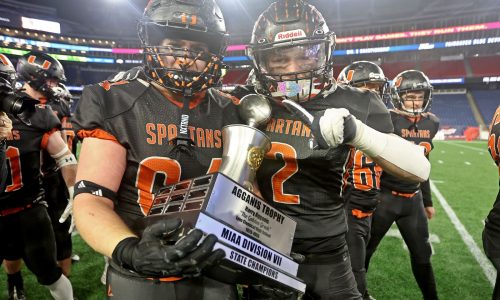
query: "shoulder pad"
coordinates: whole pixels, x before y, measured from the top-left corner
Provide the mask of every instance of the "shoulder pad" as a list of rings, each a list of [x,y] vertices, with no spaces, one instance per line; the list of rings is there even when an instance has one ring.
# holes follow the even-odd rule
[[[134,104],[146,91],[151,86],[148,82],[138,78],[137,80],[129,81],[124,80],[116,82],[105,81],[85,87],[85,89],[99,99],[104,110],[103,115],[105,117],[112,117],[120,114],[130,109]]]
[[[440,121],[438,117],[434,114],[430,112],[428,112],[423,115],[426,117],[430,120],[436,123],[439,123]]]
[[[116,74],[110,79],[108,81],[113,83],[123,81],[131,81],[140,78],[144,80],[147,80],[143,67],[139,66],[126,71],[122,71]]]
[[[214,101],[221,107],[225,107],[231,103],[232,102],[233,104],[238,105],[240,101],[240,99],[230,94],[226,93],[214,88],[211,88],[207,90],[207,94],[209,95],[210,99]]]
[[[254,86],[248,85],[238,85],[231,91],[231,95],[241,99],[244,96],[250,94],[255,94],[256,92]]]

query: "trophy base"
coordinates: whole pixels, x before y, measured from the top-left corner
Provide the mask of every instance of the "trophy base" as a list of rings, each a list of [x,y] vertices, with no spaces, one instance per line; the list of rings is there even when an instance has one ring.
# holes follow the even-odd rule
[[[216,266],[210,269],[206,275],[214,279],[231,284],[238,284],[251,285],[260,284],[280,288],[281,290],[292,291],[300,293],[304,293],[307,285],[299,278],[286,273],[278,269],[274,268],[263,262],[253,257],[219,242],[217,242],[213,249],[222,249],[226,254],[225,258]]]

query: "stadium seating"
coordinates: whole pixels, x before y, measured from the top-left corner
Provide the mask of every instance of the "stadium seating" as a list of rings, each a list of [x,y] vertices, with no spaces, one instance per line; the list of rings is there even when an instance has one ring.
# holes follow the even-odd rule
[[[496,56],[474,57],[469,58],[469,62],[472,70],[473,76],[496,76],[500,75],[500,68],[499,70],[500,62],[500,55],[496,55]]]
[[[441,127],[445,127],[449,126],[453,127],[474,126],[478,126],[474,118],[472,111],[468,102],[465,94],[440,94],[438,95],[434,95],[431,110],[440,120]]]
[[[473,90],[472,92],[473,96],[486,124],[489,124],[493,117],[493,115],[496,109],[500,104],[500,90]]]
[[[420,66],[419,70],[423,71],[428,77],[434,79],[456,77],[466,77],[466,72],[463,60],[453,61],[448,61],[430,60],[428,61],[424,61],[420,62]]]
[[[398,74],[403,71],[411,69],[416,69],[416,63],[412,61],[402,61],[400,62],[385,63],[380,67],[383,69],[384,73],[389,80],[391,80]]]

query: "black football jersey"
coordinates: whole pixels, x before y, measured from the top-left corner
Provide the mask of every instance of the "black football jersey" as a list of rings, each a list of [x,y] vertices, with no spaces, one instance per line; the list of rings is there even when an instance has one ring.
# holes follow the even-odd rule
[[[323,251],[312,245],[302,245],[306,240],[327,238],[341,235],[347,231],[344,209],[344,201],[342,197],[344,177],[351,147],[347,145],[342,145],[336,148],[311,150],[309,146],[312,135],[309,127],[304,124],[298,117],[290,113],[280,102],[272,100],[272,118],[264,129],[266,133],[272,140],[272,148],[267,154],[257,174],[258,185],[263,196],[267,201],[272,201],[274,206],[297,221],[293,251],[302,252],[312,252]],[[301,103],[304,108],[314,114],[330,108],[347,108],[355,117],[376,130],[386,133],[391,133],[393,129],[389,114],[386,108],[375,94],[344,86],[339,86],[324,97]],[[240,98],[244,93],[242,87],[233,92]],[[329,245],[334,249],[340,245]]]
[[[370,212],[374,210],[378,202],[376,198],[380,189],[380,180],[382,172],[382,168],[369,157],[365,155],[362,151],[356,149],[352,149],[350,158],[348,178],[348,190],[346,194],[346,201],[349,209],[358,209],[364,212]]]
[[[29,121],[23,122],[13,116],[9,116],[13,123],[12,136],[8,138],[6,156],[7,157],[8,175],[5,189],[0,195],[0,208],[10,208],[23,206],[32,203],[37,202],[43,199],[43,190],[41,186],[40,159],[40,151],[46,148],[50,134],[58,134],[61,124],[50,107],[43,104],[39,104],[35,106],[35,110]]]
[[[434,147],[432,140],[436,134],[439,128],[439,120],[433,113],[425,113],[415,119],[397,111],[391,109],[391,116],[394,127],[394,133],[403,138],[425,148],[425,154],[427,158]],[[384,172],[381,178],[381,187],[402,193],[412,193],[417,192],[420,188],[420,184],[406,182],[386,172]]]
[[[71,149],[73,144],[73,140],[75,135],[72,129],[71,120],[71,114],[69,106],[66,101],[60,100],[54,100],[47,103],[53,111],[56,117],[60,120],[61,124],[61,133],[66,134],[65,139],[68,143],[68,147]],[[57,167],[54,159],[45,151],[43,151],[42,162],[42,173],[45,174],[51,173],[56,171]]]
[[[492,122],[490,126],[490,133],[488,141],[488,149],[490,153],[492,158],[499,168],[499,176],[500,174],[500,105],[496,111],[493,118]],[[500,189],[492,209],[487,217],[485,226],[489,229],[500,233]],[[500,186],[500,180],[498,185]]]
[[[118,201],[115,205],[115,210],[130,227],[137,218],[145,216],[150,209],[154,193],[161,187],[175,183],[180,180],[192,178],[217,170],[222,156],[222,141],[221,130],[224,125],[238,123],[238,117],[235,104],[236,99],[216,90],[210,89],[191,101],[188,124],[181,121],[181,103],[166,99],[158,90],[143,79],[135,79],[131,81],[105,82],[85,87],[72,121],[74,129],[79,138],[92,137],[115,141],[127,149],[127,166],[117,194]],[[168,142],[178,137],[178,130],[186,129],[194,145],[187,151]]]

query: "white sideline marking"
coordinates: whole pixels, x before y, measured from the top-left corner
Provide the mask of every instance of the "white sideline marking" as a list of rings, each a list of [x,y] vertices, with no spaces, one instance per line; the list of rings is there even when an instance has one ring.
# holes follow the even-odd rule
[[[449,145],[451,145],[464,148],[477,151],[481,152],[485,152],[487,150],[479,148],[466,145],[459,144],[455,143],[449,143]],[[463,151],[460,151],[460,154],[463,154]],[[488,145],[484,146],[487,147],[487,146]]]
[[[402,240],[402,246],[404,250],[408,251],[408,247],[405,242],[398,228],[390,228],[386,234],[386,236],[390,237],[394,237]],[[439,237],[435,234],[431,233],[429,233],[429,242],[431,246],[431,252],[433,256],[435,253],[433,246],[433,244],[439,243],[441,242]]]
[[[492,287],[494,286],[496,278],[496,271],[489,260],[483,253],[475,242],[471,235],[468,232],[446,200],[437,188],[433,181],[430,180],[431,189],[434,193],[453,224],[471,253],[478,263],[489,281]]]
[[[471,165],[471,163],[467,161],[463,162],[467,165]]]
[[[441,160],[436,161],[440,164],[441,164],[445,163]]]
[[[445,183],[445,181],[439,180],[433,180],[434,183],[441,184]]]

